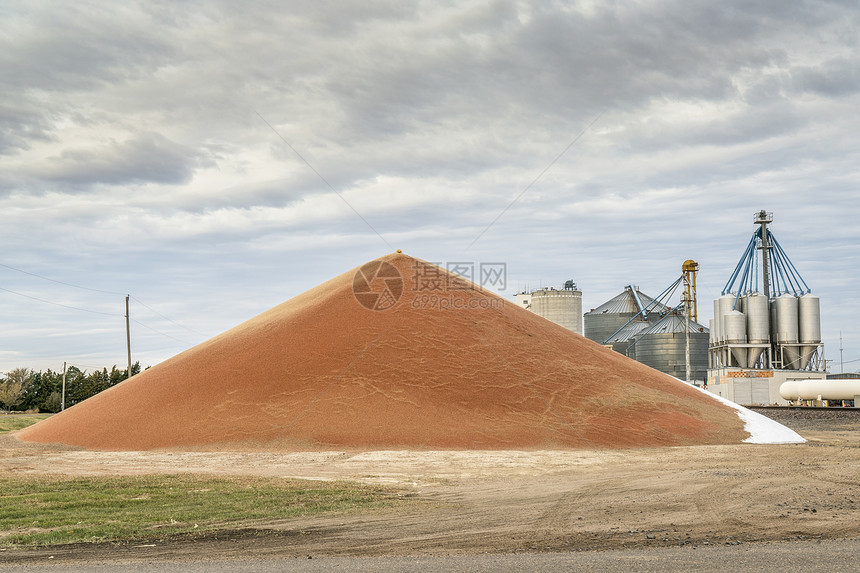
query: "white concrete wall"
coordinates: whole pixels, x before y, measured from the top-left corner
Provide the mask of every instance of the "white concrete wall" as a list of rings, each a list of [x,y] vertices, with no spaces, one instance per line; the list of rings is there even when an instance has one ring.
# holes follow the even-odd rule
[[[581,335],[583,331],[582,322],[582,292],[573,290],[558,290],[544,289],[531,293],[531,310],[539,315]]]

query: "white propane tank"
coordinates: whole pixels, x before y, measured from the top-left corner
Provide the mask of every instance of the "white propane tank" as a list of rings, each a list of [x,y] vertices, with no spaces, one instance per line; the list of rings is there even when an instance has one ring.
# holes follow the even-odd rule
[[[780,385],[779,392],[783,399],[791,401],[800,400],[853,400],[860,395],[860,379],[835,379],[829,380],[810,379],[806,380],[790,380]]]

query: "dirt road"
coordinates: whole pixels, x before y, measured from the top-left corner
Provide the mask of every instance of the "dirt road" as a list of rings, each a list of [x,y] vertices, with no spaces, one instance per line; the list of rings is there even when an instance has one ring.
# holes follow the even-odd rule
[[[860,428],[855,417],[837,420],[827,419],[780,420],[807,437],[807,444],[715,446],[632,450],[507,452],[431,451],[285,453],[219,452],[96,452],[31,446],[5,436],[0,444],[0,473],[102,475],[187,472],[218,475],[255,475],[354,480],[400,486],[415,502],[404,508],[360,515],[292,519],[266,523],[244,522],[237,529],[190,542],[172,538],[148,547],[96,545],[51,549],[56,559],[160,560],[186,556],[191,560],[229,557],[464,554],[594,550],[680,546],[732,546],[757,542],[860,539]],[[44,559],[44,551],[6,551],[0,560]]]

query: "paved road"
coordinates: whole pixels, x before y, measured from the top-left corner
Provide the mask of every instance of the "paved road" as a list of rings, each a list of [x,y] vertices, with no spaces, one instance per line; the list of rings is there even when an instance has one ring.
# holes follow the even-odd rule
[[[860,539],[845,541],[809,541],[751,544],[728,546],[644,549],[573,553],[536,553],[509,555],[420,556],[410,557],[329,557],[258,560],[222,560],[192,563],[172,560],[132,563],[98,563],[54,562],[46,557],[45,561],[4,565],[2,559],[9,556],[0,554],[0,572],[57,572],[104,573],[108,572],[145,573],[182,571],[192,573],[217,571],[227,573],[263,573],[288,571],[315,573],[342,571],[365,573],[398,571],[451,572],[599,571],[609,573],[653,572],[683,571],[688,572],[749,572],[782,571],[819,573],[838,572],[852,572],[860,570]]]

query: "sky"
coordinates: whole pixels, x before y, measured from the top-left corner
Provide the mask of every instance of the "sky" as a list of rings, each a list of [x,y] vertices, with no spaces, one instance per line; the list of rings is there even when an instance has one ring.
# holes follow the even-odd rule
[[[46,2],[5,0],[0,12],[0,373],[19,367],[61,370],[64,362],[88,371],[126,363],[125,295],[130,295],[132,360],[151,367],[314,286],[393,250],[436,263],[505,263],[507,284],[500,294],[576,281],[587,312],[633,284],[653,297],[679,277],[684,260],[698,261],[698,320],[707,326],[713,307],[752,235],[754,214],[763,208],[775,215],[771,229],[821,304],[825,355],[833,372],[860,370],[860,11],[854,1],[561,1],[555,2],[247,1]]]

